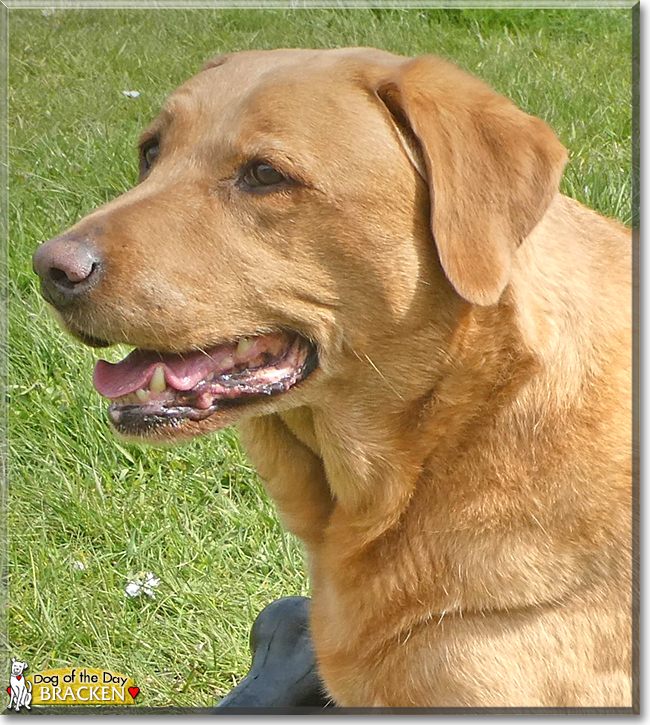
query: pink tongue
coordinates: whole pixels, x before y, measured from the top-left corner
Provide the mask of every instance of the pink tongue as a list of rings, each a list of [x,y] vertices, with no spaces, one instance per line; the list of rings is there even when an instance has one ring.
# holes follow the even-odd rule
[[[213,372],[219,372],[225,359],[230,358],[227,364],[232,365],[232,356],[235,345],[221,345],[208,351],[194,351],[182,354],[163,354],[156,352],[136,349],[116,365],[100,359],[96,364],[93,375],[93,383],[97,391],[106,398],[114,399],[136,391],[141,388],[147,388],[157,366],[163,364],[167,385],[179,391],[186,391],[191,389]]]

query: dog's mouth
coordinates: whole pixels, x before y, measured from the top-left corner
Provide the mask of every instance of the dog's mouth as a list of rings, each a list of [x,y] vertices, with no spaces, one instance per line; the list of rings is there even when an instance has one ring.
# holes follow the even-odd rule
[[[207,349],[170,354],[149,350],[135,349],[117,365],[99,359],[94,370],[93,383],[99,393],[112,401],[108,410],[111,421],[118,431],[128,434],[140,434],[162,426],[178,426],[184,421],[200,421],[220,411],[286,393],[308,377],[317,368],[318,358],[315,346],[300,334],[289,332],[279,332],[243,338]]]

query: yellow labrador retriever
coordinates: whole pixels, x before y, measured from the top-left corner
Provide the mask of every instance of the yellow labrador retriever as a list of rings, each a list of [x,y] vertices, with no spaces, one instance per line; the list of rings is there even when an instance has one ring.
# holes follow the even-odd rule
[[[312,634],[320,672],[331,699],[343,706],[631,706],[631,232],[558,193],[566,152],[549,127],[458,68],[435,57],[406,58],[371,49],[249,51],[220,57],[174,92],[141,139],[141,184],[87,216],[69,231],[41,246],[33,258],[45,295],[71,334],[96,347],[126,342],[136,349],[118,365],[99,361],[93,378],[98,391],[111,400],[108,414],[119,434],[150,441],[177,441],[239,423],[243,440],[287,527],[304,541],[313,588]]]

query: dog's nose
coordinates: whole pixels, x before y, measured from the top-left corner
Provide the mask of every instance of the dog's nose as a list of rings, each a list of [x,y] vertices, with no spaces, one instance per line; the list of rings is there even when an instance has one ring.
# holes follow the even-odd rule
[[[45,299],[57,307],[64,307],[76,302],[81,295],[88,292],[98,282],[102,270],[101,257],[94,243],[86,237],[81,238],[72,234],[64,234],[42,244],[33,255],[33,267],[41,282],[41,290]]]

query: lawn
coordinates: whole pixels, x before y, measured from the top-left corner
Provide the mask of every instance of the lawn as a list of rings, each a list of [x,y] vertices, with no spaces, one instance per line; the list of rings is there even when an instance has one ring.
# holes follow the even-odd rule
[[[370,9],[222,10],[10,10],[9,173],[9,485],[7,523],[10,539],[4,575],[9,587],[7,654],[30,662],[30,672],[70,665],[107,668],[132,676],[141,690],[138,705],[206,706],[228,691],[248,668],[247,634],[255,614],[275,597],[309,593],[299,543],[280,529],[275,513],[233,430],[174,449],[131,446],[117,441],[108,430],[104,404],[92,389],[91,375],[96,353],[67,337],[45,310],[29,260],[36,246],[136,182],[135,146],[141,127],[153,118],[166,95],[214,54],[251,48],[369,45],[408,55],[432,52],[453,60],[484,79],[529,112],[547,119],[571,153],[562,191],[605,214],[631,222],[631,10],[374,10]],[[161,580],[155,597],[127,598],[124,586],[149,571]],[[108,351],[111,360],[122,358],[124,349]],[[123,90],[138,90],[139,98],[126,98]]]

